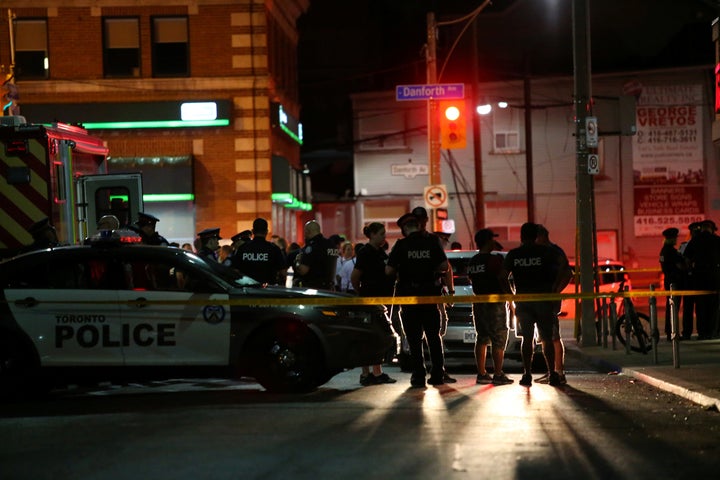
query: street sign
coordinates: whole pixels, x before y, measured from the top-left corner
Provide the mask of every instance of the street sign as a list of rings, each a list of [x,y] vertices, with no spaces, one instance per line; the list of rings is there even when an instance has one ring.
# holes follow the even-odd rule
[[[465,99],[464,88],[464,84],[461,83],[457,84],[438,84],[416,85],[396,85],[396,100],[400,101],[424,100]]]
[[[599,160],[599,155],[595,154],[588,154],[588,174],[592,175],[596,175],[600,173]]]
[[[446,186],[442,184],[440,185],[429,185],[424,188],[424,196],[426,208],[430,209],[443,208],[447,208],[448,204],[448,198]]]

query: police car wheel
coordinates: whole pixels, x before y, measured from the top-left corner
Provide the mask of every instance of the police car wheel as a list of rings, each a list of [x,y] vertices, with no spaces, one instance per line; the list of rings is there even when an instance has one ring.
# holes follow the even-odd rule
[[[311,391],[327,380],[322,359],[322,348],[317,338],[305,325],[295,322],[280,322],[259,332],[251,341],[251,360],[253,367],[253,377],[269,392],[297,393]]]
[[[0,340],[0,399],[15,399],[43,394],[49,391],[49,384],[41,379],[39,366],[37,361],[20,340],[9,336]]]

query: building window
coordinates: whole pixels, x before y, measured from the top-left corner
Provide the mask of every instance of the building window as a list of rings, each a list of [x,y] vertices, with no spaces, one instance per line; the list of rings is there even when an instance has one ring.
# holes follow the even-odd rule
[[[500,154],[516,154],[521,152],[521,143],[523,139],[521,135],[520,124],[520,117],[516,109],[509,108],[505,109],[494,109],[492,119],[493,143],[493,153]]]
[[[140,57],[139,22],[137,18],[126,18],[105,18],[103,23],[104,29],[103,34],[104,44],[104,71],[105,77],[140,77]]]
[[[47,19],[16,19],[14,23],[15,59],[15,72],[17,79],[23,80],[34,79],[43,79],[48,77],[47,25]]]
[[[189,76],[189,54],[187,17],[157,17],[152,20],[152,53],[153,77]]]

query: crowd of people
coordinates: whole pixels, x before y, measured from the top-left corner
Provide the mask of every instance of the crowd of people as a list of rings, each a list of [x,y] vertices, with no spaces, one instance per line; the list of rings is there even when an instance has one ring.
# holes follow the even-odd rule
[[[266,285],[285,285],[289,268],[294,272],[292,286],[339,291],[367,297],[409,296],[414,297],[454,295],[452,268],[445,253],[449,237],[427,231],[428,213],[419,206],[396,220],[403,236],[389,248],[384,224],[375,222],[364,226],[365,243],[353,243],[338,235],[325,236],[318,221],[310,220],[304,226],[304,246],[269,234],[269,225],[266,219],[256,218],[251,228],[231,237],[231,244],[220,247],[220,228],[209,228],[199,231],[193,245],[185,244],[181,247],[194,252],[209,263],[220,264]],[[477,302],[472,305],[476,335],[475,354],[478,384],[506,385],[513,382],[502,370],[509,333],[509,318],[517,317],[524,371],[519,384],[530,387],[533,382],[531,370],[534,352],[534,331],[538,332],[548,373],[534,380],[556,386],[565,384],[564,351],[559,325],[560,301],[504,302]],[[665,289],[713,291],[707,294],[668,298],[665,328],[667,339],[671,340],[671,317],[683,312],[679,339],[691,339],[695,322],[698,340],[720,337],[720,305],[717,292],[720,288],[720,237],[714,222],[706,220],[688,225],[690,239],[678,247],[679,230],[671,227],[663,231],[664,241],[660,256]],[[526,223],[521,226],[521,245],[502,256],[496,254],[502,247],[491,229],[481,229],[473,236],[479,252],[468,262],[468,275],[475,295],[523,293],[560,293],[571,279],[572,273],[565,251],[550,241],[548,230],[540,224]],[[445,303],[419,302],[389,309],[398,313],[411,356],[411,387],[421,387],[456,382],[446,371],[442,338]],[[167,241],[156,229],[159,218],[141,211],[136,222],[127,227],[138,235],[144,244],[180,247]],[[45,219],[31,227],[34,242],[29,249],[44,248],[58,243],[51,224]],[[359,380],[362,386],[396,382],[378,365],[364,366]],[[98,221],[98,231],[115,230],[120,226],[117,218],[107,214]],[[488,372],[488,347],[494,374]],[[426,369],[425,345],[429,354],[429,373]]]

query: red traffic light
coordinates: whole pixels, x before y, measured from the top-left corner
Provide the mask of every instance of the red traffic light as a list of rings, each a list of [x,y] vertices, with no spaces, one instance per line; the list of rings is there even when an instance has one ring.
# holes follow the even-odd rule
[[[441,148],[452,149],[460,149],[466,147],[466,106],[464,100],[456,100],[454,101],[443,101],[439,103],[440,111],[440,118]]]

